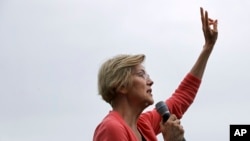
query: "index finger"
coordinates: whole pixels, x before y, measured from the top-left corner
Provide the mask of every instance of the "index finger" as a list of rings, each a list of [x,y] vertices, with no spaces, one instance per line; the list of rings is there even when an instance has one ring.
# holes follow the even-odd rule
[[[177,118],[175,114],[171,114],[168,120],[173,121],[175,121]]]
[[[204,25],[204,14],[203,9],[204,8],[200,7],[200,12],[202,24]]]

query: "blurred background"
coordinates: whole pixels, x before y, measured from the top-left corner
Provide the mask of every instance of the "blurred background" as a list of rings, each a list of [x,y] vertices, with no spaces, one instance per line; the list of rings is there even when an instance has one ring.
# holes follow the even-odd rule
[[[156,102],[168,98],[191,68],[198,56],[204,43],[200,17],[200,6],[209,11],[209,16],[218,20],[219,37],[209,61],[197,96],[194,102],[182,119],[182,124],[185,129],[185,139],[192,141],[229,140],[229,124],[250,124],[249,100],[250,68],[249,64],[250,58],[249,40],[250,24],[250,1],[244,0],[239,1],[213,0],[208,1],[192,0],[162,0],[154,1],[150,0],[126,1],[103,0],[0,0],[0,141],[53,141],[57,140],[64,141],[91,141],[96,126],[112,108],[102,100],[97,91],[97,75],[99,67],[105,60],[118,54],[135,54],[142,53],[146,55],[145,67],[154,82],[153,89],[153,96]],[[162,136],[158,135],[159,141],[163,141]],[[145,111],[152,109],[154,105],[148,107]]]

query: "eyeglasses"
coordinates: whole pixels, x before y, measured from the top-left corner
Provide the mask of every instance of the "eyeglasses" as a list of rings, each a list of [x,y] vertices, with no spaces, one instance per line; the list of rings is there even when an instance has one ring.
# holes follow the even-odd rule
[[[150,79],[150,77],[146,72],[142,71],[136,73],[134,74],[145,79],[146,80]]]

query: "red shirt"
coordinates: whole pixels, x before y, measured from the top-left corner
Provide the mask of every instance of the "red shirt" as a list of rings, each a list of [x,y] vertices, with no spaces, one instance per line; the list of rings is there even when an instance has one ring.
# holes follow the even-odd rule
[[[137,139],[134,133],[131,129],[125,122],[119,114],[119,113],[115,111],[111,111],[103,120],[97,127],[94,133],[93,141],[137,141]],[[190,74],[187,74],[186,76],[175,91],[170,98],[165,101],[169,109],[170,113],[174,114],[180,119],[192,103],[196,95],[201,82],[201,80],[197,78]],[[159,125],[161,121],[161,117],[154,108],[153,110],[143,113],[140,116],[137,123],[138,129],[145,138],[148,141],[157,141],[156,135],[157,136],[160,132],[160,127]]]

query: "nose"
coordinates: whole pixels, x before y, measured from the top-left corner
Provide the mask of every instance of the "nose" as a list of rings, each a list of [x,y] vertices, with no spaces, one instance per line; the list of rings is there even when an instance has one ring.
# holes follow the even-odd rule
[[[149,76],[147,80],[147,85],[151,86],[155,83],[153,81]]]

